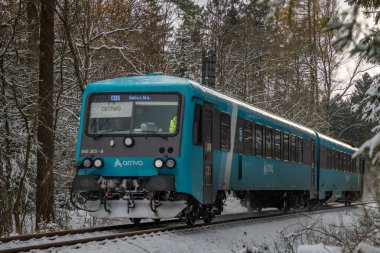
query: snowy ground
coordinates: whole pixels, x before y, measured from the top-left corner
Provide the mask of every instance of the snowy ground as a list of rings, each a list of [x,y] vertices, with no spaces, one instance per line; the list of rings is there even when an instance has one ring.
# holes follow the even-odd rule
[[[273,249],[274,242],[278,241],[278,237],[280,233],[290,233],[295,229],[301,226],[307,226],[318,220],[323,221],[323,224],[348,225],[356,221],[357,215],[363,213],[361,208],[352,207],[349,211],[336,211],[329,213],[317,214],[309,216],[305,215],[297,218],[284,218],[268,221],[249,221],[232,224],[214,226],[210,228],[196,228],[183,231],[167,232],[156,234],[148,234],[144,236],[129,237],[107,241],[90,243],[51,250],[48,252],[91,252],[96,251],[97,253],[104,252],[122,252],[126,253],[131,252],[137,253],[144,252],[161,252],[170,253],[179,252],[183,253],[188,252],[227,253],[238,252],[248,245],[258,247],[265,245]],[[276,250],[271,251],[276,253]]]
[[[197,252],[218,253],[245,252],[243,249],[248,245],[250,248],[267,246],[273,252],[277,252],[274,248],[275,242],[278,242],[280,234],[289,234],[296,229],[304,226],[306,227],[318,220],[322,225],[333,224],[346,226],[356,222],[358,215],[363,214],[363,209],[358,207],[353,207],[348,211],[341,211],[327,212],[311,215],[303,215],[296,218],[280,218],[267,221],[248,221],[231,224],[214,226],[209,228],[195,228],[182,231],[170,232],[166,232],[158,234],[149,234],[142,236],[130,237],[100,242],[95,242],[38,252],[104,252],[121,252],[125,253],[132,252],[136,253],[143,252],[162,252],[167,253],[176,252]],[[227,199],[225,213],[233,213],[246,212],[246,208],[240,206],[240,201],[231,196]],[[311,247],[306,245],[300,248],[298,252],[329,252],[327,251],[312,251],[324,248],[323,244]],[[71,238],[80,238],[82,235],[75,235]],[[330,248],[335,252],[339,252],[339,249]]]

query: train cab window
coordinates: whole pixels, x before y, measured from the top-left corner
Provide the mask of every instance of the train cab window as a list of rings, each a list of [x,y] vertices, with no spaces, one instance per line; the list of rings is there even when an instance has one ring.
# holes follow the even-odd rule
[[[263,126],[255,124],[255,155],[262,156],[263,154]]]
[[[303,139],[298,137],[296,139],[296,161],[299,163],[303,163]]]
[[[220,113],[220,140],[221,150],[229,151],[230,149],[230,137],[231,139],[230,132],[230,115],[229,115],[225,113]]]
[[[252,127],[250,122],[248,121],[244,121],[244,132],[243,136],[244,136],[243,150],[244,154],[251,154],[252,152]]]
[[[290,161],[295,162],[296,160],[296,137],[292,135],[291,137],[290,135]]]
[[[269,128],[265,128],[265,156],[268,157],[273,157],[273,130]]]
[[[283,137],[283,160],[288,161],[289,161],[289,136],[288,134],[284,134]]]
[[[202,109],[201,105],[196,104],[195,107],[194,112],[193,131],[193,144],[196,145],[202,145]]]
[[[113,93],[112,95],[107,93],[101,94],[92,94],[88,99],[87,123],[86,128],[87,134],[94,136],[123,136],[127,135],[142,136],[152,135],[163,136],[174,136],[179,132],[180,120],[181,98],[178,94],[161,93],[157,94],[144,92],[137,95],[121,93]]]
[[[275,159],[281,159],[281,132],[276,130],[274,132],[274,155]]]

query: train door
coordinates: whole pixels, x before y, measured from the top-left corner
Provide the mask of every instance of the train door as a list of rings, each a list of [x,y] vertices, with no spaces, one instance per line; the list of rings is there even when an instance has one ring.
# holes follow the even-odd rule
[[[209,204],[213,203],[213,188],[212,184],[213,170],[213,145],[212,141],[213,129],[213,108],[212,104],[208,103],[204,103],[203,108],[203,121],[202,119],[203,125],[203,147],[204,151],[203,158],[203,189],[204,201],[203,199],[204,204]]]
[[[313,199],[315,196],[315,185],[316,175],[315,171],[316,165],[315,161],[316,159],[316,153],[315,142],[313,139],[311,142],[311,174],[310,191],[310,199]]]

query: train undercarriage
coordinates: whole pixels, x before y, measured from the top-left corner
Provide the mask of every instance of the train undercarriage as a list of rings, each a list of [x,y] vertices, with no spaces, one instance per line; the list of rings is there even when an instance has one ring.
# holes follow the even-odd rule
[[[119,178],[108,178],[89,176],[77,176],[75,177],[71,195],[71,202],[76,208],[91,212],[94,217],[105,218],[130,218],[132,222],[139,223],[142,218],[149,218],[157,221],[164,218],[171,218],[176,217],[185,220],[187,224],[191,225],[197,220],[202,219],[207,223],[211,221],[216,215],[221,214],[226,196],[223,190],[219,193],[215,204],[207,205],[201,204],[190,195],[175,192],[174,179],[170,176],[161,176],[142,178],[127,178],[123,179]]]
[[[310,198],[309,191],[277,191],[234,191],[235,196],[240,199],[242,206],[246,207],[248,211],[252,211],[256,210],[260,212],[264,208],[276,208],[285,212],[288,212],[293,209],[302,208],[306,208],[310,210],[314,210],[320,205],[322,205],[333,202],[340,202],[345,204],[345,206],[349,206],[353,202],[361,198],[361,193],[354,191],[345,191],[341,192],[340,196],[334,196],[332,192],[325,192],[325,197],[322,199],[314,198]]]
[[[202,220],[206,223],[211,222],[215,215],[219,215],[223,212],[223,208],[227,195],[227,191],[218,191],[215,203],[211,204],[202,204],[190,195],[186,194],[177,193],[175,189],[173,177],[169,176],[160,176],[144,178],[108,178],[89,176],[77,176],[74,181],[73,190],[71,196],[71,201],[76,208],[91,212],[93,216],[103,218],[130,218],[132,222],[139,223],[142,218],[148,218],[158,222],[161,219],[178,217],[185,220],[188,225],[192,225],[198,220]],[[334,197],[332,192],[325,192],[325,199],[310,199],[309,191],[233,191],[234,196],[240,199],[240,204],[248,209],[248,211],[256,211],[261,212],[263,208],[273,207],[286,212],[299,208],[306,208],[312,210],[323,204],[331,202],[343,202],[347,205],[360,198],[360,192],[343,192],[339,198]]]

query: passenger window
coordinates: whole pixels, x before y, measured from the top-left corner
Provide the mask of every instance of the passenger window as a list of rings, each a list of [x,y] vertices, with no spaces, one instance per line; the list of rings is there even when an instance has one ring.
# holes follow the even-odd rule
[[[342,171],[342,156],[341,152],[337,152],[338,154],[338,170]]]
[[[244,154],[251,154],[252,152],[252,134],[251,123],[248,121],[244,121]]]
[[[303,139],[298,137],[297,136],[296,143],[296,161],[300,163],[304,162],[303,161]]]
[[[208,109],[206,109],[205,112],[205,122],[204,126],[205,130],[205,143],[212,143],[212,137],[213,129],[212,124],[213,114],[212,110]]]
[[[284,134],[283,137],[283,155],[284,153],[283,159],[287,161],[289,161],[289,136],[288,134]]]
[[[353,167],[352,166],[352,159],[351,155],[347,155],[348,162],[348,166],[349,166],[351,172],[355,172]]]
[[[290,138],[290,160],[293,162],[297,161],[296,160],[296,137],[292,135]]]
[[[265,153],[266,157],[273,157],[273,144],[272,146],[273,140],[273,130],[269,128],[266,128],[265,135]]]
[[[345,164],[345,170],[348,172],[350,172],[349,165],[348,155],[346,154],[344,154]]]
[[[342,153],[342,161],[343,165],[342,168],[343,166],[343,171],[346,171],[347,173],[346,160],[346,154]]]
[[[229,115],[225,113],[221,113],[220,116],[220,132],[221,148],[222,150],[229,151],[230,149],[230,137],[231,139],[230,132],[230,115]]]
[[[263,138],[263,126],[259,125],[255,125],[255,154],[259,156],[262,156],[263,154],[263,142],[262,144]]]
[[[253,123],[251,123],[252,131],[252,140],[251,144],[253,146],[251,147],[252,155],[255,155],[255,124]]]
[[[365,172],[365,161],[362,157],[361,159],[361,163],[360,164],[361,170],[361,174],[364,174]]]
[[[213,117],[213,144],[212,142],[213,149],[217,149],[220,150],[220,111],[216,110],[214,110]]]
[[[328,149],[327,158],[327,168],[329,169],[333,169],[333,151],[332,149]]]
[[[281,132],[277,131],[275,131],[274,134],[274,138],[275,154],[274,152],[275,159],[281,159]]]
[[[194,111],[193,131],[193,144],[196,145],[202,145],[202,107],[196,103]]]
[[[238,118],[237,121],[236,129],[235,134],[234,151],[234,152],[239,153],[243,153],[244,132],[244,128],[243,130],[244,125],[244,121],[242,118]]]

